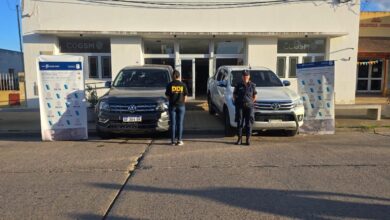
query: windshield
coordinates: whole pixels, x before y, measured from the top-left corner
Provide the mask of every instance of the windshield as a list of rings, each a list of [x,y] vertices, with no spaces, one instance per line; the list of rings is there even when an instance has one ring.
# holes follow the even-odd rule
[[[130,69],[128,70],[124,70],[120,72],[118,76],[115,80],[113,84],[114,87],[166,87],[166,86],[170,81],[169,73],[167,70],[159,69]]]
[[[271,71],[267,70],[250,70],[250,80],[257,85],[255,86],[258,87],[279,87],[283,86],[282,82],[281,81],[276,75],[276,74]],[[230,77],[230,81],[232,86],[235,86],[237,83],[242,82],[242,71],[232,71]]]

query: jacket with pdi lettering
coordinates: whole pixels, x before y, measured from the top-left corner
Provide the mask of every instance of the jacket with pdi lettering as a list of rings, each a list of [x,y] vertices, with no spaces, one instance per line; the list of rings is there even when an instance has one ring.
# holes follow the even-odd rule
[[[173,81],[167,85],[165,95],[169,98],[169,102],[170,106],[177,106],[184,105],[185,102],[184,101],[186,95],[187,97],[188,93],[187,85],[182,82],[177,80],[175,80]]]

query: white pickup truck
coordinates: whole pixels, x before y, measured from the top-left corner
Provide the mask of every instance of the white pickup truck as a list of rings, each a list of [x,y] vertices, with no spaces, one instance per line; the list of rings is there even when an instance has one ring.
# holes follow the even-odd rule
[[[296,135],[299,127],[303,125],[304,109],[303,103],[297,93],[287,87],[291,85],[289,81],[281,81],[274,72],[266,68],[260,67],[255,68],[246,66],[221,66],[215,75],[208,79],[207,89],[209,112],[211,114],[219,113],[223,115],[225,120],[225,135],[230,136],[234,135],[237,124],[235,121],[235,108],[232,97],[235,85],[242,80],[242,71],[245,69],[250,69],[251,77],[251,81],[256,84],[257,96],[254,113],[255,120],[253,126],[253,130],[284,130],[288,136],[292,136]]]

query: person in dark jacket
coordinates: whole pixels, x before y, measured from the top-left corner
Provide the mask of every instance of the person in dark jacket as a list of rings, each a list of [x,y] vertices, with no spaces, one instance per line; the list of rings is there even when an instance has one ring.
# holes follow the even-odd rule
[[[250,139],[252,131],[252,125],[254,121],[254,103],[256,100],[257,91],[256,93],[256,85],[250,81],[250,74],[249,70],[244,70],[242,73],[242,82],[238,83],[235,87],[233,94],[233,98],[235,105],[236,109],[236,113],[237,131],[238,139],[236,145],[242,144],[242,137],[243,133],[242,132],[244,124],[245,122],[246,138],[246,145],[250,145]]]
[[[173,81],[167,85],[165,94],[169,101],[169,115],[170,119],[171,139],[171,144],[180,146],[184,144],[182,140],[183,126],[184,122],[185,108],[185,104],[187,97],[188,93],[188,89],[184,83],[180,81],[180,72],[174,69],[173,76]]]

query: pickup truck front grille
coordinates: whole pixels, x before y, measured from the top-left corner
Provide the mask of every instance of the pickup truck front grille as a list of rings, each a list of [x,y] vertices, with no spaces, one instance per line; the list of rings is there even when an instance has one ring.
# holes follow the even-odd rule
[[[110,104],[110,112],[113,113],[138,113],[151,112],[155,112],[156,110],[157,104]]]
[[[260,110],[266,110],[273,111],[273,110],[277,111],[290,110],[294,108],[294,106],[293,102],[279,102],[261,101],[257,101],[255,104],[255,109]]]

